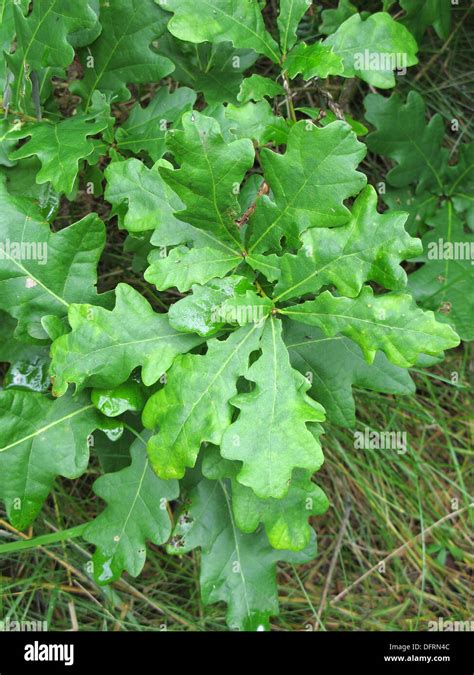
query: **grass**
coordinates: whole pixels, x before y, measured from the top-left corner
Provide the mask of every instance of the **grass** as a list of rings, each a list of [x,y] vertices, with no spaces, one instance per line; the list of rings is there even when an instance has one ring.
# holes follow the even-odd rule
[[[317,479],[332,501],[329,512],[314,521],[318,536],[319,556],[309,565],[279,567],[280,615],[271,622],[276,631],[335,630],[427,630],[430,620],[471,620],[472,530],[474,511],[472,507],[472,419],[470,399],[471,347],[465,345],[447,354],[446,361],[428,370],[412,369],[417,388],[416,396],[395,397],[355,390],[359,420],[355,428],[406,432],[407,452],[355,449],[353,431],[327,425],[323,440],[326,462]],[[95,458],[85,476],[75,482],[60,480],[33,528],[24,534],[13,530],[0,511],[0,542],[14,546],[30,537],[47,536],[40,546],[3,554],[0,559],[0,619],[48,621],[49,630],[118,631],[178,630],[193,631],[226,630],[223,606],[202,607],[199,591],[199,552],[180,558],[168,556],[152,544],[143,574],[137,580],[126,576],[109,587],[100,587],[89,576],[91,550],[79,537],[47,544],[49,538],[60,539],[60,532],[90,520],[101,508],[90,487],[101,471]],[[455,118],[464,121],[461,137],[449,136],[447,142],[452,151],[472,137],[472,89],[474,68],[466,11],[461,7],[455,21],[463,19],[448,48],[440,54],[440,41],[429,31],[424,42],[421,65],[399,81],[398,90],[404,93],[415,87],[426,98],[430,113],[440,112],[447,122]],[[102,285],[113,287],[119,277],[145,290],[121,252],[122,237],[118,234],[109,242],[102,270]],[[350,106],[359,114],[365,85],[358,84]],[[376,177],[381,171],[372,157],[364,167]],[[157,306],[170,298],[153,295]]]

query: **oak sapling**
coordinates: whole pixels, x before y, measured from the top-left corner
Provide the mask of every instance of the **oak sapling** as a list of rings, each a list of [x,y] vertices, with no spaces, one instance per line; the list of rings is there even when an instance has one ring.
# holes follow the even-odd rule
[[[431,201],[423,243],[440,239],[447,218],[450,232],[466,241],[464,192],[472,169],[472,148],[463,146],[458,164],[448,166],[440,118],[425,122],[422,97],[368,94],[366,120],[373,127],[366,143],[367,126],[349,116],[343,99],[332,94],[323,80],[359,78],[363,89],[395,87],[398,63],[410,68],[418,61],[416,35],[426,30],[408,9],[402,17],[388,11],[361,16],[323,13],[319,39],[304,42],[297,27],[316,16],[308,0],[281,0],[277,17],[261,13],[263,2],[209,0],[196,12],[196,0],[112,0],[102,3],[37,0],[6,3],[2,31],[5,92],[0,151],[0,359],[9,365],[0,394],[0,494],[12,525],[21,530],[32,525],[59,477],[76,480],[88,470],[91,454],[105,473],[92,486],[101,510],[93,521],[73,530],[95,549],[90,571],[101,585],[143,571],[151,544],[164,545],[171,556],[201,549],[201,591],[204,604],[225,602],[230,629],[265,630],[278,611],[277,562],[308,563],[316,554],[315,517],[327,511],[330,499],[312,477],[322,466],[325,425],[354,426],[356,413],[352,386],[393,394],[414,395],[409,369],[427,357],[435,359],[472,335],[472,316],[460,310],[462,287],[451,288],[445,270],[473,274],[470,260],[426,260],[411,209],[394,208],[393,193],[412,188],[414,204]],[[364,171],[367,146],[395,163],[386,177],[385,210]],[[408,280],[406,260],[425,262]],[[48,256],[22,255],[29,242]],[[370,60],[357,58],[368,49]],[[441,303],[453,310],[439,313]]]

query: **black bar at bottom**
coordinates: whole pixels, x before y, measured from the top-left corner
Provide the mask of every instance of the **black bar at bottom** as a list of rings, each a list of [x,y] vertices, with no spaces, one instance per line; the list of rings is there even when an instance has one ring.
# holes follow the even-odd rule
[[[0,675],[16,675],[31,672],[89,674],[96,670],[102,673],[129,671],[130,666],[142,671],[181,670],[186,667],[217,668],[222,672],[240,667],[247,669],[260,661],[266,670],[276,666],[280,672],[293,662],[292,671],[310,667],[310,673],[323,672],[329,665],[332,672],[346,667],[347,672],[382,673],[452,673],[456,675],[472,675],[474,671],[472,655],[473,649],[473,632],[408,632],[373,633],[365,632],[224,633],[189,633],[164,631],[160,632],[93,633],[87,632],[21,632],[0,633]]]

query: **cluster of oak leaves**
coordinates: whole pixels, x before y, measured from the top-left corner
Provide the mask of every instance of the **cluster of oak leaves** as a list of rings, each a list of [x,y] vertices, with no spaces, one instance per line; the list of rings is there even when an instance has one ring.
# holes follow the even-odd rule
[[[444,123],[438,115],[426,122],[423,98],[412,92],[405,103],[398,95],[368,94],[365,119],[375,128],[368,136],[364,124],[310,107],[293,109],[291,84],[330,76],[355,77],[384,90],[396,85],[393,71],[355,70],[354,55],[368,49],[405,54],[408,67],[417,63],[417,39],[432,24],[441,38],[449,34],[450,14],[420,12],[421,1],[404,0],[401,20],[395,21],[387,11],[360,15],[347,0],[322,13],[318,41],[308,45],[298,37],[315,13],[306,0],[281,0],[275,30],[267,30],[259,1],[200,0],[198,22],[195,0],[33,0],[3,0],[1,28],[4,119],[0,123],[0,241],[0,360],[9,364],[0,396],[0,494],[12,524],[22,530],[34,521],[58,477],[77,478],[86,471],[92,451],[105,471],[93,490],[107,505],[82,533],[95,547],[94,576],[102,584],[116,579],[124,571],[137,576],[146,562],[146,541],[167,545],[170,554],[201,549],[201,590],[204,604],[226,601],[228,625],[242,630],[268,626],[269,617],[278,613],[276,561],[306,562],[316,555],[315,535],[307,519],[326,510],[329,500],[311,478],[323,462],[320,437],[324,420],[351,427],[355,420],[352,385],[403,395],[415,391],[407,367],[431,364],[474,332],[466,289],[473,277],[470,262],[426,259],[426,244],[441,237],[470,242],[465,225],[472,225],[472,146],[463,146],[454,165],[444,147]],[[100,197],[104,185],[112,223],[128,233],[124,249],[146,281],[137,288],[119,282],[114,292],[97,293],[97,267],[106,245],[106,226],[95,212],[63,229],[57,215],[60,198],[74,202],[81,187]],[[368,147],[393,162],[383,197],[389,210],[379,214],[377,194],[358,167]],[[135,101],[124,124],[116,124],[110,108],[132,97],[128,84],[145,85],[165,80],[145,107]],[[54,94],[61,82],[78,98],[74,116],[62,114]],[[47,249],[47,261],[14,256],[11,243]],[[156,310],[157,291],[178,290],[179,299],[165,312]],[[408,278],[400,263],[409,258],[424,263]],[[274,67],[269,78],[251,71],[257,61]],[[81,75],[67,78],[72,63]],[[274,112],[288,106],[288,119]]]

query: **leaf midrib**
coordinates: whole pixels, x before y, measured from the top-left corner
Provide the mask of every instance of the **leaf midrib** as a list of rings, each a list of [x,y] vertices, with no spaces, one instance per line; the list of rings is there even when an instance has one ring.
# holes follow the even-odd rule
[[[293,314],[303,316],[313,316],[331,318],[331,317],[363,323],[365,323],[383,329],[396,330],[404,332],[404,333],[409,332],[426,336],[426,332],[421,331],[406,327],[399,327],[384,323],[382,321],[378,322],[359,318],[352,315],[343,315],[331,313],[306,312],[283,309],[280,309],[279,312],[286,315],[290,315]],[[431,337],[437,337],[431,334]]]
[[[46,432],[50,429],[62,423],[67,420],[72,418],[90,409],[95,407],[91,404],[90,404],[71,413],[37,430],[33,433],[26,436],[2,448],[0,448],[0,452],[4,452],[39,435]]]

